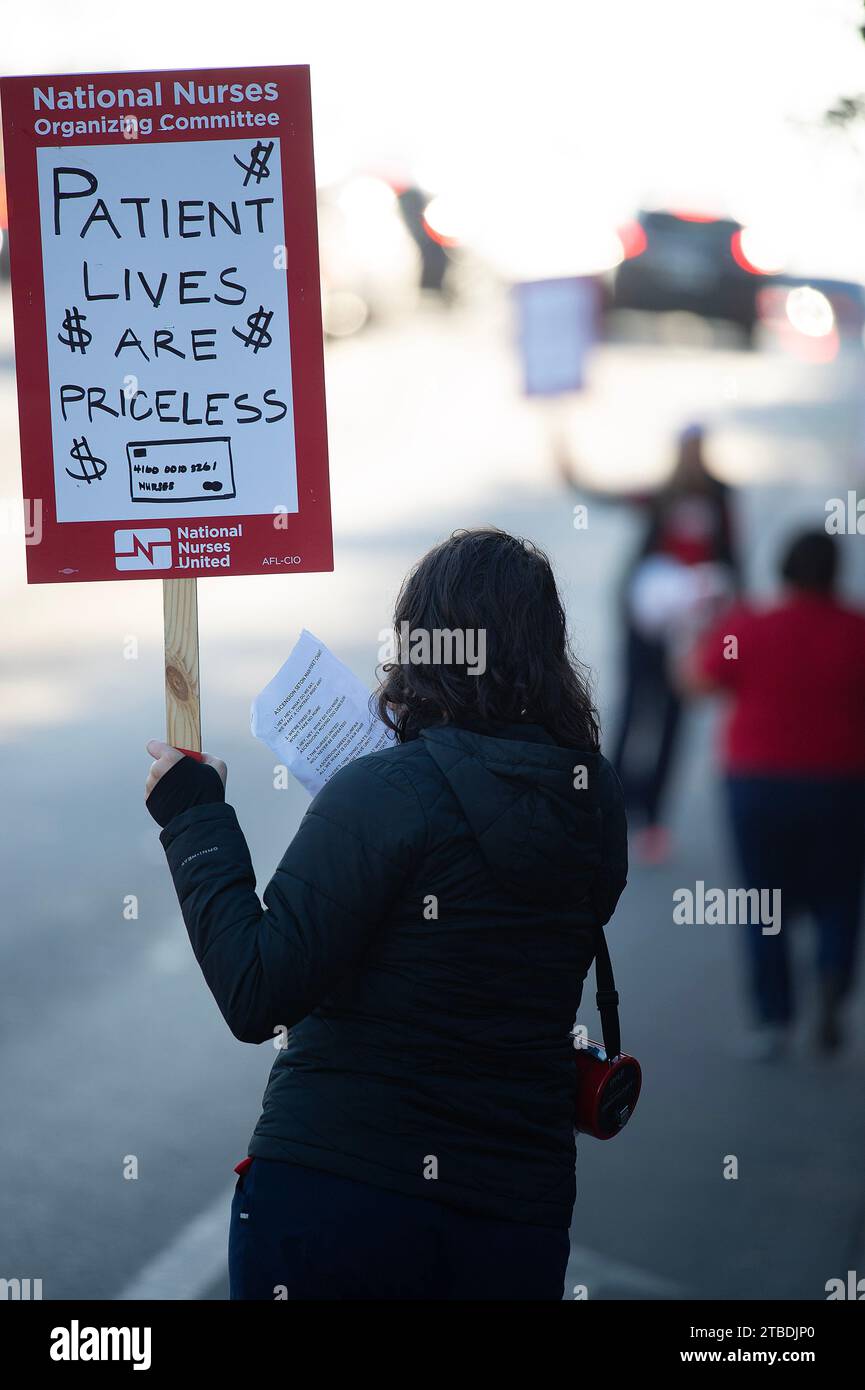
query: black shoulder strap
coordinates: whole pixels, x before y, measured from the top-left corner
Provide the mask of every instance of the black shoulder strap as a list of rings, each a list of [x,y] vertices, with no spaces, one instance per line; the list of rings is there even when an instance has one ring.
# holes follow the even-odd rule
[[[596,1001],[601,1020],[603,1038],[607,1059],[611,1060],[621,1053],[620,1027],[618,1009],[619,997],[615,985],[612,965],[604,932],[602,927],[598,927],[596,933],[595,973],[596,977]]]

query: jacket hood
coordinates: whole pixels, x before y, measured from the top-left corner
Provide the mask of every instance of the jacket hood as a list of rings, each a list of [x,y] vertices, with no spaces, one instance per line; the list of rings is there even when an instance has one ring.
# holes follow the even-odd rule
[[[515,896],[545,904],[574,904],[592,894],[603,900],[611,866],[605,862],[603,801],[613,771],[598,752],[559,747],[541,727],[513,725],[491,735],[453,726],[426,728],[419,734],[458,802],[491,871]]]

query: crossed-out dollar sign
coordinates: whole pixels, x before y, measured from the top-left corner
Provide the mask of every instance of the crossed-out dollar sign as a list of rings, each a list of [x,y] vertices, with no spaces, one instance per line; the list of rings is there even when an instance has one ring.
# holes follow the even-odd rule
[[[252,347],[253,353],[257,354],[260,348],[268,348],[272,342],[272,335],[267,331],[274,311],[265,311],[263,304],[258,310],[248,316],[246,321],[249,329],[248,334],[233,326],[231,331],[242,340],[245,346]]]
[[[80,439],[73,439],[70,455],[79,466],[80,471],[76,473],[67,467],[65,471],[73,479],[90,483],[102,478],[107,468],[107,462],[93,454],[87,441],[83,435]]]
[[[253,177],[258,185],[264,179],[270,177],[271,172],[268,166],[268,162],[274,146],[274,141],[267,143],[259,142],[254,145],[250,151],[249,163],[244,163],[237,155],[233,156],[234,160],[246,173],[244,181],[244,188],[248,185],[251,176]]]
[[[86,348],[92,338],[91,332],[82,326],[88,315],[82,315],[77,307],[73,305],[72,309],[67,309],[61,327],[67,333],[64,338],[62,331],[57,335],[60,342],[69,347],[72,353],[79,351],[85,356]]]

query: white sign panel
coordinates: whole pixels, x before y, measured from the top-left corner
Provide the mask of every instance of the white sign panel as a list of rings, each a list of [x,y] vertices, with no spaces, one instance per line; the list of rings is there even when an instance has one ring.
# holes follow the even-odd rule
[[[60,522],[183,518],[298,511],[288,302],[283,241],[284,218],[279,138],[256,145],[252,138],[39,148],[37,157],[57,517]]]

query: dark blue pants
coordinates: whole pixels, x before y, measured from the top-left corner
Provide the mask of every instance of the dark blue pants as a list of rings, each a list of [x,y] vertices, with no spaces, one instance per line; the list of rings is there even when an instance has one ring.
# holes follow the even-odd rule
[[[633,812],[639,822],[650,825],[656,824],[660,817],[671,770],[682,710],[682,701],[669,676],[666,644],[645,639],[631,627],[626,634],[624,691],[613,748],[612,760],[621,781],[629,813]]]
[[[230,1297],[234,1300],[561,1300],[569,1249],[568,1231],[491,1219],[423,1198],[405,1195],[286,1162],[256,1158],[237,1183],[232,1205],[229,1246]]]
[[[776,935],[764,935],[759,924],[741,928],[747,935],[749,973],[753,1002],[760,1022],[784,1024],[793,1018],[794,1001],[789,958],[789,925],[795,916],[806,913],[816,925],[816,966],[822,980],[833,983],[839,998],[849,991],[854,975],[863,901],[863,871],[865,867],[865,781],[837,778],[735,777],[728,778],[727,789],[732,828],[742,872],[742,887],[781,890],[781,931]]]

